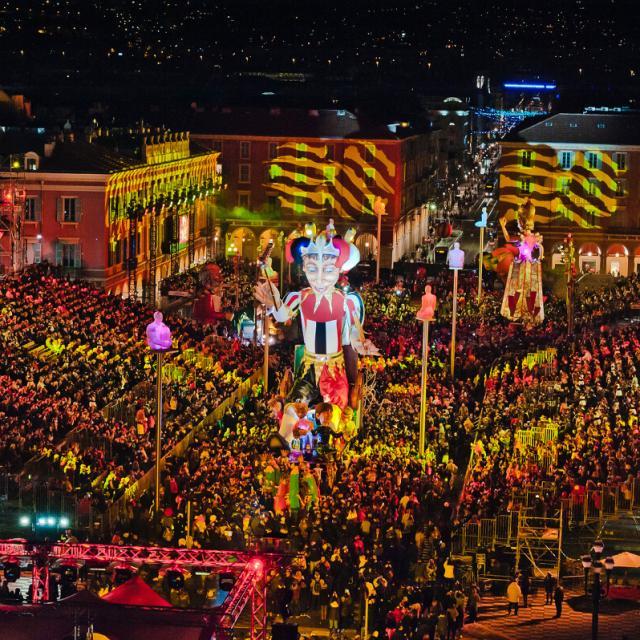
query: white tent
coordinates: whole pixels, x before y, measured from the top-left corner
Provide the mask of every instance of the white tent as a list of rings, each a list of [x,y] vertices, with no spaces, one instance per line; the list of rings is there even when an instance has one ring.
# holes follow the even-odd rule
[[[629,552],[623,552],[611,557],[614,561],[614,568],[640,568],[640,556]]]

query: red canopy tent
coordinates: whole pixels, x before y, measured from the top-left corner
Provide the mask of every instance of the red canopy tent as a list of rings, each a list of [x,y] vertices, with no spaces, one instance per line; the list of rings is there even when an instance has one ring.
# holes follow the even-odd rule
[[[112,591],[102,598],[111,604],[115,604],[131,606],[156,607],[171,607],[171,604],[159,595],[138,576],[134,576],[129,580]]]

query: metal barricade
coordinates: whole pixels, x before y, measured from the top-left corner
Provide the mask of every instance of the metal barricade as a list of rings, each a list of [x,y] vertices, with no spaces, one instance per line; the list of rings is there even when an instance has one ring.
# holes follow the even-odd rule
[[[514,512],[511,513],[500,515],[496,517],[495,538],[495,545],[506,546],[511,546],[513,533],[513,524]]]
[[[479,542],[478,540],[479,547],[493,549],[495,548],[496,526],[496,521],[495,517],[490,519],[482,519],[480,525]]]
[[[618,511],[618,504],[619,486],[604,486],[602,489],[602,498],[601,517],[609,517],[617,515]]]
[[[467,523],[463,528],[462,536],[463,540],[463,552],[475,550],[479,547],[479,543],[480,525],[476,523]]]

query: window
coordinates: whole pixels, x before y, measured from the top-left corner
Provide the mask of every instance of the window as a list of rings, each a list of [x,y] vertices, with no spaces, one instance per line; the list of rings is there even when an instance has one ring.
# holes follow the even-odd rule
[[[40,218],[40,198],[33,196],[28,196],[25,200],[24,221],[29,222],[38,221]]]
[[[273,160],[277,157],[278,153],[278,144],[276,143],[269,143],[268,152],[269,159]]]
[[[269,178],[272,182],[283,175],[283,171],[280,165],[275,164],[271,164],[268,169],[269,173]]]
[[[529,177],[521,177],[519,180],[519,188],[520,194],[527,194],[531,193],[532,179]]]
[[[27,254],[26,256],[27,264],[39,264],[41,261],[41,253],[42,247],[41,242],[37,241],[27,241]]]
[[[307,150],[307,145],[304,143],[297,143],[296,146],[296,158],[298,159],[302,159],[305,157]]]
[[[248,164],[239,164],[239,183],[246,183],[250,182],[250,168],[252,167]]]
[[[80,209],[80,202],[78,197],[63,197],[58,200],[57,218],[59,222],[63,222],[72,223],[79,222],[81,212]]]
[[[306,178],[305,167],[297,167],[295,172],[294,175],[295,182],[300,183],[306,183]]]
[[[362,213],[367,214],[373,214],[374,195],[364,195],[362,203]]]
[[[375,170],[370,168],[366,168],[365,171],[365,184],[368,186],[373,186],[375,183]]]
[[[240,145],[240,158],[243,159],[249,159],[250,157],[250,142],[241,142]]]
[[[570,192],[571,180],[570,178],[562,178],[558,180],[558,190],[561,194],[565,195],[569,195]]]
[[[326,160],[330,161],[335,160],[335,146],[333,145],[327,145],[326,148]]]
[[[336,169],[332,166],[325,166],[323,169],[324,179],[325,183],[331,184],[335,184]]]
[[[274,196],[272,195],[267,197],[267,205],[268,209],[274,211],[278,211],[280,208],[280,201],[278,197],[279,196]]]
[[[620,172],[627,170],[627,154],[618,152],[614,154],[614,161],[616,170]]]
[[[616,197],[623,197],[627,195],[627,180],[625,179],[619,179],[617,180],[616,181]]]
[[[590,178],[588,181],[588,192],[590,196],[598,196],[600,191],[600,184],[598,180],[596,179]]]
[[[56,247],[56,264],[66,268],[81,267],[81,253],[79,244],[73,243],[58,243]]]
[[[532,151],[528,150],[524,150],[521,154],[521,163],[523,167],[531,167],[532,165]]]
[[[374,161],[375,161],[376,152],[376,148],[374,144],[366,144],[365,147],[365,162],[370,163]]]
[[[294,197],[294,212],[297,213],[304,214],[305,212],[304,198],[304,194],[296,194]]]
[[[573,165],[573,152],[569,151],[561,151],[560,154],[560,167],[565,170],[571,169]]]
[[[595,152],[587,152],[586,157],[587,165],[589,169],[601,169],[601,157],[599,153]]]
[[[28,171],[37,171],[38,169],[38,159],[33,157],[26,157],[25,160],[25,169]]]
[[[250,194],[246,193],[239,193],[238,196],[238,206],[247,209],[249,209],[250,205]]]

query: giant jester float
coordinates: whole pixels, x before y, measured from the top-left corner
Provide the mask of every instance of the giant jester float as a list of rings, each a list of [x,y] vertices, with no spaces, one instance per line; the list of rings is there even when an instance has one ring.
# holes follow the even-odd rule
[[[298,291],[289,292],[282,301],[278,290],[271,281],[262,282],[256,287],[255,296],[277,322],[286,322],[299,316],[304,344],[298,355],[293,382],[286,396],[278,435],[290,448],[303,451],[307,445],[319,443],[326,448],[333,436],[351,436],[355,428],[357,407],[359,403],[358,384],[358,353],[368,354],[376,351],[363,334],[364,308],[362,300],[356,292],[345,292],[336,286],[341,275],[356,266],[360,259],[359,251],[352,241],[355,234],[351,229],[343,236],[337,235],[332,219],[326,228],[316,235],[314,225],[307,225],[305,236],[293,239],[286,246],[286,259],[301,266],[309,286]],[[315,408],[315,421],[320,425],[311,436],[309,410]]]

